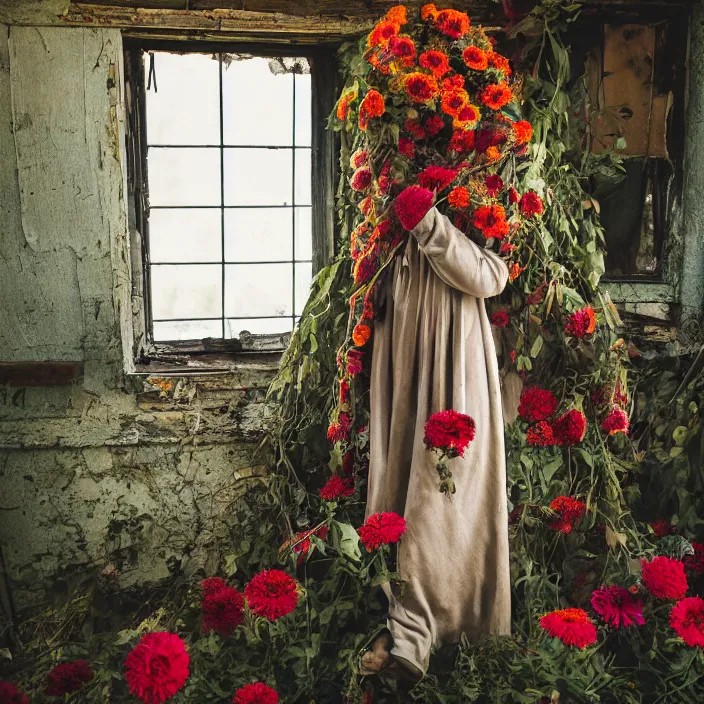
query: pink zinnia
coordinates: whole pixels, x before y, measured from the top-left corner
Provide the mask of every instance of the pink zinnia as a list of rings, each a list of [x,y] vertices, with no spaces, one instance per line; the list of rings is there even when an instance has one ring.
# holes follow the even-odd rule
[[[670,622],[671,626],[689,647],[704,647],[704,600],[697,596],[683,599],[674,606],[670,614]]]
[[[405,230],[412,230],[423,218],[433,205],[434,197],[431,191],[419,186],[410,186],[400,193],[394,202],[394,209],[399,220],[402,226]]]
[[[681,599],[686,595],[688,588],[687,579],[683,562],[666,556],[657,556],[649,561],[642,561],[642,570],[641,581],[654,597],[662,599]]]
[[[642,625],[646,622],[642,613],[643,605],[642,601],[630,593],[628,589],[612,585],[594,591],[591,600],[592,606],[607,624],[615,628],[627,628],[633,625]]]

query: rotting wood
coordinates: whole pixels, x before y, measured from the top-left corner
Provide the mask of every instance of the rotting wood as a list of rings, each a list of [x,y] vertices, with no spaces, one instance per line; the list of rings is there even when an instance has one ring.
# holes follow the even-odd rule
[[[66,385],[71,384],[83,376],[84,370],[84,365],[82,361],[29,361],[25,362],[0,362],[0,384],[6,384],[13,387],[44,387]]]

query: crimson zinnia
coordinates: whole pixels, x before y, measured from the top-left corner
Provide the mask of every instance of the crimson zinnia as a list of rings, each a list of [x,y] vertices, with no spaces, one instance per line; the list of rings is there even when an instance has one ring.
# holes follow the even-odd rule
[[[529,428],[526,434],[526,439],[529,445],[540,447],[545,447],[554,446],[556,442],[554,437],[552,428],[547,421],[539,421],[536,425]]]
[[[670,622],[671,626],[680,637],[691,647],[704,647],[704,600],[697,596],[683,599],[674,606],[670,614]]]
[[[546,420],[552,416],[557,408],[558,402],[553,393],[548,390],[533,386],[529,386],[524,389],[521,396],[518,411],[520,417],[525,421],[530,422],[534,422]]]
[[[417,186],[410,186],[402,191],[397,197],[394,202],[394,209],[399,220],[403,228],[407,230],[412,230],[421,221],[433,204],[434,198],[433,194],[430,190]]]
[[[164,632],[147,633],[125,658],[125,679],[131,693],[145,704],[161,704],[176,694],[184,685],[189,675],[189,657],[182,639],[176,634]]]
[[[216,578],[201,581],[202,597],[201,603],[202,615],[202,621],[201,628],[203,632],[217,631],[223,639],[227,637],[243,622],[244,596],[233,587],[226,585],[223,580]],[[214,580],[218,580],[221,584],[217,584]]]
[[[594,591],[591,600],[592,606],[607,624],[615,628],[627,628],[633,625],[642,625],[646,622],[642,613],[643,605],[642,601],[630,593],[628,589],[612,585]]]
[[[621,433],[628,434],[629,428],[629,419],[627,414],[621,407],[614,407],[601,424],[602,430],[610,435]]]
[[[586,505],[582,502],[572,497],[564,496],[558,496],[549,504],[549,508],[554,511],[556,515],[549,524],[551,528],[566,534],[571,532],[574,528],[581,520],[586,511]]]
[[[576,608],[568,608],[554,611],[541,617],[540,622],[541,627],[551,636],[560,639],[564,644],[577,647],[582,649],[596,642],[597,638],[597,629],[584,610]]]
[[[276,691],[261,682],[250,684],[238,689],[233,698],[233,704],[278,704],[279,700],[279,696]]]
[[[248,606],[252,612],[273,622],[279,618],[288,614],[296,608],[298,600],[298,591],[296,581],[283,571],[274,569],[264,571],[254,576],[246,587],[244,591]]]
[[[29,697],[18,690],[15,684],[7,681],[0,681],[0,702],[3,704],[30,704]]]
[[[74,661],[61,663],[57,665],[49,672],[46,693],[50,696],[63,696],[77,691],[86,683],[93,679],[93,674],[91,666],[86,660],[76,660]]]
[[[594,333],[596,329],[596,319],[594,310],[591,306],[587,306],[578,310],[567,316],[564,328],[566,334],[575,338],[582,339]]]
[[[704,544],[693,542],[691,542],[695,554],[687,555],[682,559],[686,569],[697,574],[701,574],[704,573]]]
[[[568,446],[578,444],[583,440],[586,433],[587,421],[583,412],[577,409],[572,409],[558,418],[552,425],[553,431],[556,441],[559,445]]]
[[[424,441],[427,448],[441,450],[449,457],[463,456],[465,449],[474,438],[475,432],[475,424],[473,419],[469,416],[450,409],[431,415],[425,425],[425,432]]]
[[[349,479],[344,479],[335,473],[319,491],[320,497],[326,501],[335,501],[341,498],[345,498],[353,495],[355,491],[354,481]]]
[[[365,548],[370,552],[377,549],[382,545],[396,543],[406,530],[406,526],[405,519],[397,514],[392,512],[374,514],[368,517],[364,525],[358,529],[358,533]]]
[[[642,570],[641,581],[655,598],[668,599],[681,599],[685,596],[688,589],[687,579],[683,562],[666,556],[657,556],[649,561],[642,560]]]

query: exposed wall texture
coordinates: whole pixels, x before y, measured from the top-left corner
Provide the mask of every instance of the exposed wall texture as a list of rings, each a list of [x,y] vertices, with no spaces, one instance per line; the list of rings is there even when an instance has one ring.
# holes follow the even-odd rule
[[[21,612],[47,599],[57,598],[106,569],[116,573],[121,587],[161,578],[178,569],[190,573],[219,558],[219,539],[225,535],[230,504],[237,489],[260,473],[253,455],[265,415],[262,397],[275,366],[265,361],[242,362],[229,373],[165,378],[123,374],[131,356],[130,279],[124,176],[121,34],[116,29],[0,27],[0,361],[47,360],[83,362],[85,376],[73,386],[16,388],[0,386],[0,546],[16,609]]]

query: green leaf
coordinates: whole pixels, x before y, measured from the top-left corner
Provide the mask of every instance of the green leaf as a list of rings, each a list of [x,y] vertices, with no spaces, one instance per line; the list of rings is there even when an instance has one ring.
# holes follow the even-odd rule
[[[341,553],[346,555],[355,561],[361,561],[361,553],[359,545],[359,536],[355,528],[351,524],[333,521],[332,525],[335,530],[336,538],[336,546]]]

